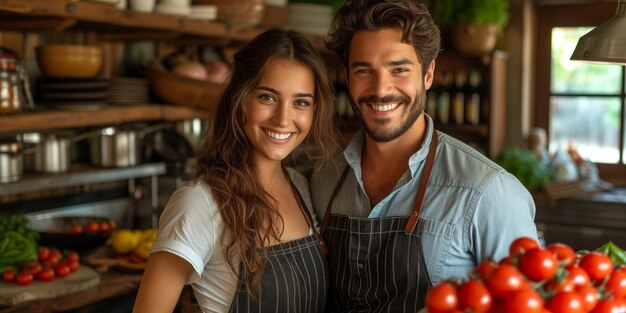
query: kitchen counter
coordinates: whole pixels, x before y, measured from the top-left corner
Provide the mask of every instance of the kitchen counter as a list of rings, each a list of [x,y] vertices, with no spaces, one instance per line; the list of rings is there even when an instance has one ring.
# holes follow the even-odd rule
[[[538,229],[543,232],[546,243],[557,242],[567,243],[575,249],[592,249],[600,246],[608,241],[612,241],[622,248],[626,248],[626,188],[620,187],[610,191],[590,194],[582,194],[578,196],[561,199],[552,203],[544,193],[533,193],[537,208],[536,221]]]

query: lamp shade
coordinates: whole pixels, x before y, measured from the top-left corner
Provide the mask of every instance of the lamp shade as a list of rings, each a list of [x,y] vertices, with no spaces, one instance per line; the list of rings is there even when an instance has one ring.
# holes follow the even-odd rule
[[[626,64],[626,0],[619,0],[616,14],[613,18],[598,26],[580,38],[574,51],[570,59],[572,60],[593,62]]]

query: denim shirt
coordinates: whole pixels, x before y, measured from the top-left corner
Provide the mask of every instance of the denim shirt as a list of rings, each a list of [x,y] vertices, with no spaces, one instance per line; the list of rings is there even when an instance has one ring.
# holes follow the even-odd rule
[[[534,223],[535,211],[534,201],[528,191],[515,177],[493,162],[467,145],[439,131],[439,140],[434,164],[421,210],[418,231],[421,238],[428,272],[433,285],[452,277],[465,277],[477,264],[486,259],[498,261],[508,255],[509,245],[518,237],[525,236],[537,239],[537,231]],[[409,158],[409,168],[399,179],[392,192],[372,208],[364,188],[361,173],[361,156],[365,140],[363,128],[356,134],[346,148],[344,153],[312,175],[310,185],[313,203],[319,220],[323,218],[330,198],[346,163],[352,168],[334,201],[332,213],[357,217],[381,218],[386,217],[409,216],[412,210],[434,130],[432,119],[425,114],[427,121],[427,132],[421,148]]]

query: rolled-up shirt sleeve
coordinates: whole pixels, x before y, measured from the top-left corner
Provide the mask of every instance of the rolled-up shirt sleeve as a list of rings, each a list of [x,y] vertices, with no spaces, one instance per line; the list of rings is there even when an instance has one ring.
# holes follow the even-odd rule
[[[173,193],[160,217],[157,239],[153,245],[151,252],[165,251],[177,255],[191,264],[194,269],[187,280],[188,284],[196,282],[200,279],[206,263],[210,259],[216,245],[216,231],[214,223],[214,218],[218,211],[211,195],[206,189],[196,185],[191,185],[180,188]]]

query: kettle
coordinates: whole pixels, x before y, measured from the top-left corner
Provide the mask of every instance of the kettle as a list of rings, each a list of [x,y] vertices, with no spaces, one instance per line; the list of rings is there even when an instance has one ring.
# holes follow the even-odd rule
[[[33,109],[34,104],[31,91],[29,76],[17,54],[11,50],[0,47],[0,115],[24,111]]]

